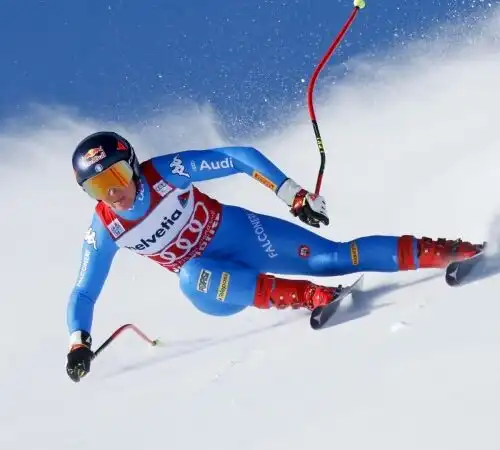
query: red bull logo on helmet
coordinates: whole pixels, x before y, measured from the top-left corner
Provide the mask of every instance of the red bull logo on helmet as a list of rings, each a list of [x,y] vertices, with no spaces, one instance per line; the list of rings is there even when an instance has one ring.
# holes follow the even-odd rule
[[[92,148],[83,156],[82,163],[85,167],[88,167],[92,165],[105,158],[106,154],[103,149],[101,145],[100,147],[96,148]]]

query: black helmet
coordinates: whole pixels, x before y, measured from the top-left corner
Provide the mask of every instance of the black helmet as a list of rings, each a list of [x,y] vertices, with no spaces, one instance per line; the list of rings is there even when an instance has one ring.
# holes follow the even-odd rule
[[[73,167],[76,179],[80,187],[88,179],[100,173],[119,161],[126,161],[132,169],[135,178],[139,178],[139,164],[133,148],[127,140],[115,132],[101,131],[90,135],[83,139],[77,146],[73,153],[72,160]]]

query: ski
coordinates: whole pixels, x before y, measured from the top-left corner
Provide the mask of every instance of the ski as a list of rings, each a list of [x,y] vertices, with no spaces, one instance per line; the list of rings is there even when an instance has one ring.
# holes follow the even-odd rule
[[[462,284],[470,275],[473,271],[476,266],[484,257],[484,251],[482,251],[469,258],[459,261],[455,261],[450,263],[446,268],[445,277],[446,283],[450,286],[458,286]]]
[[[313,330],[318,330],[332,326],[333,318],[341,302],[350,295],[354,295],[357,291],[361,290],[363,282],[364,275],[361,275],[355,282],[347,286],[343,286],[339,296],[330,303],[324,306],[316,307],[312,312],[310,316],[310,325]]]

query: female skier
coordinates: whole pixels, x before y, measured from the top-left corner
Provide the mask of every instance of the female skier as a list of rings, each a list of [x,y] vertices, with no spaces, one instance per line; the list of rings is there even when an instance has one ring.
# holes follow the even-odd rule
[[[333,242],[290,222],[235,206],[224,205],[200,191],[192,183],[244,172],[271,190],[287,205],[292,215],[311,227],[330,224],[324,198],[309,192],[287,176],[258,150],[250,147],[227,147],[202,150],[191,150],[155,157],[140,164],[131,143],[117,133],[104,131],[92,134],[81,141],[73,152],[72,163],[77,182],[97,203],[91,224],[84,238],[79,274],[68,303],[67,318],[70,340],[66,369],[70,378],[76,383],[89,372],[92,355],[91,327],[94,305],[106,279],[114,256],[119,248],[125,248],[150,259],[178,275],[180,289],[196,308],[207,314],[222,316],[238,313],[249,306],[263,309],[274,308],[312,308],[332,302],[342,288],[319,285],[309,281],[275,277],[272,273],[312,276],[332,276],[364,271],[390,272],[444,267],[451,261],[475,255],[482,247],[458,240],[419,238],[410,235],[360,237],[350,242]]]

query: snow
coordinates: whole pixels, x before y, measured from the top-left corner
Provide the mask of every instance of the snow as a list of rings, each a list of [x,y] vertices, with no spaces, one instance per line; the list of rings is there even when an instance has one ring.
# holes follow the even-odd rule
[[[118,326],[132,321],[152,338],[160,337],[163,347],[149,347],[128,330],[94,361],[90,375],[77,385],[65,375],[67,343],[65,312],[67,297],[77,275],[81,240],[89,224],[93,205],[73,182],[69,156],[76,141],[94,129],[113,125],[99,124],[63,109],[39,108],[34,118],[4,124],[0,132],[4,161],[0,183],[10,210],[0,223],[2,241],[1,279],[3,288],[0,387],[0,448],[12,450],[177,449],[258,450],[326,448],[404,450],[498,450],[500,402],[498,345],[500,339],[498,291],[500,279],[495,270],[484,280],[459,288],[447,288],[439,270],[390,274],[365,274],[365,294],[359,302],[342,304],[337,326],[320,332],[310,330],[305,312],[248,310],[231,318],[213,318],[197,312],[177,289],[177,277],[126,251],[118,255],[95,311],[93,338],[96,347]],[[415,44],[399,52],[353,61],[352,77],[317,96],[317,115],[327,153],[326,173],[322,191],[328,202],[332,225],[319,231],[330,239],[345,240],[367,234],[412,234],[498,242],[497,194],[500,139],[498,132],[499,76],[498,15],[471,30],[445,30],[435,41]],[[127,133],[142,157],[189,148],[200,148],[229,143],[217,129],[215,112],[201,107],[114,128]],[[285,118],[287,126],[254,142],[230,142],[258,147],[296,180],[313,189],[320,160],[305,107],[297,117]],[[248,177],[238,176],[231,180],[206,183],[199,187],[222,200],[292,220],[282,202]],[[335,283],[354,280],[352,276],[320,281]]]

